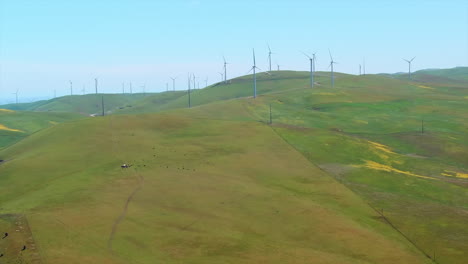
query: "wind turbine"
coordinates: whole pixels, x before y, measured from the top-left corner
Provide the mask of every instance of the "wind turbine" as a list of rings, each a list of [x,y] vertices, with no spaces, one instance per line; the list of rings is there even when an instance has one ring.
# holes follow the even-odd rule
[[[268,54],[269,62],[269,69],[270,73],[272,71],[271,64],[271,55],[275,53],[271,53],[273,52],[271,50],[269,44],[267,44],[269,52]]]
[[[173,86],[173,91],[175,91],[175,80],[179,77],[170,77],[171,80],[172,78]]]
[[[366,69],[365,66],[366,68],[365,63],[365,58],[363,58],[363,75],[366,75]]]
[[[251,73],[249,72],[253,71],[253,84],[254,92],[254,96],[253,96],[255,100],[257,94],[256,83],[256,69],[262,70],[256,66],[255,53],[254,48],[253,51],[253,65],[251,69],[250,69],[248,73]]]
[[[408,61],[409,67],[409,72],[408,70],[409,78],[410,80],[411,78],[411,65],[412,61],[416,58],[414,57],[410,60],[402,59],[405,60],[407,63]]]
[[[227,64],[230,64],[228,63],[227,63],[225,58],[223,55],[224,65],[224,82],[227,83]]]
[[[85,93],[85,89],[86,85],[84,83],[83,85],[82,92],[83,96]]]
[[[309,58],[310,62],[310,85],[313,89],[314,85],[314,81],[315,65],[316,56],[314,55],[317,53],[313,53],[311,57],[305,53],[303,52],[302,52],[305,56]]]
[[[196,77],[194,73],[193,76],[193,89],[196,89]]]
[[[359,64],[359,75],[361,75],[361,64]]]
[[[132,90],[132,82],[129,83],[130,87],[130,93],[131,95],[133,91]]]
[[[19,89],[17,89],[15,93],[12,94],[15,94],[16,100],[16,104],[18,104],[18,95]]]
[[[334,69],[333,65],[338,63],[334,61],[330,51],[329,49],[330,61],[331,59],[329,67],[331,67],[331,83],[333,89],[334,87]]]
[[[70,90],[71,94],[69,95],[73,95],[73,84],[71,80],[69,81],[70,85]]]
[[[224,78],[224,77],[223,73],[219,72],[218,72],[221,76],[221,82],[223,82]]]
[[[166,83],[166,91],[170,90],[169,89],[168,87],[169,83]]]
[[[98,80],[99,79],[95,78],[95,92],[97,95],[98,91]]]
[[[191,80],[190,73],[188,73],[188,107],[191,108]]]
[[[205,89],[208,85],[207,84],[208,80],[208,77],[206,77],[205,82]]]
[[[126,83],[122,82],[122,94],[125,94],[125,84]]]
[[[280,66],[281,65],[277,64],[277,71],[280,71]]]

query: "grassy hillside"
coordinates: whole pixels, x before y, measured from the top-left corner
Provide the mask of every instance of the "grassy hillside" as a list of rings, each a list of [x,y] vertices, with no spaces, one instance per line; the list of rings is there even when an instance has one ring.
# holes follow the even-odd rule
[[[386,217],[429,255],[436,255],[438,263],[464,263],[467,259],[464,253],[468,251],[468,234],[466,227],[468,208],[468,122],[468,90],[434,85],[385,79],[379,76],[343,77],[333,90],[325,88],[296,90],[291,92],[262,96],[249,108],[260,122],[269,120],[269,105],[272,105],[273,129],[314,164],[320,167],[362,197],[378,210],[383,210]]]
[[[248,75],[230,80],[228,84],[219,83],[200,90],[194,90],[191,94],[191,106],[197,106],[219,101],[253,96],[253,75]],[[259,73],[257,76],[257,95],[275,93],[307,88],[310,84],[308,72],[282,71],[274,71],[269,75],[265,73]],[[134,107],[130,109],[118,109],[116,113],[128,114],[156,112],[158,111],[182,108],[188,107],[188,95],[186,91],[182,96],[165,104],[155,104],[150,100],[144,100],[136,103]],[[329,87],[330,74],[325,72],[317,72],[316,82],[317,87]],[[338,79],[343,78],[346,74],[337,73],[335,77]]]
[[[105,113],[111,113],[118,109],[125,109],[130,108],[138,101],[144,101],[149,99],[153,102],[158,104],[175,99],[184,93],[182,92],[162,92],[164,93],[150,94],[92,94],[82,95],[66,96],[48,100],[31,103],[12,104],[0,106],[0,108],[15,110],[60,112],[72,112],[84,114],[100,114],[102,111],[102,97],[104,97]]]
[[[445,69],[428,69],[417,71],[412,73],[412,81],[435,83],[448,85],[451,84],[464,86],[466,88],[466,84],[468,81],[468,67],[455,67],[457,68]],[[408,77],[407,73],[401,73],[392,76],[402,79],[407,79]]]
[[[312,164],[268,126],[252,119],[248,110],[255,102],[237,101],[163,114],[129,115],[114,115],[61,124],[35,134],[1,153],[12,161],[0,165],[1,228],[13,234],[8,240],[1,240],[0,248],[8,248],[7,260],[41,260],[46,263],[304,263],[312,260],[316,263],[429,263],[426,258],[407,241],[382,221],[381,217],[356,195]],[[17,254],[24,243],[32,250]],[[130,169],[120,169],[122,163],[133,164]]]
[[[14,143],[19,141],[36,132],[44,128],[53,126],[59,123],[82,118],[80,115],[72,113],[46,113],[32,112],[16,111],[0,108],[0,150]]]
[[[128,107],[114,111],[119,114],[57,125],[34,134],[0,153],[10,161],[0,164],[0,228],[26,230],[0,246],[9,249],[11,258],[26,260],[40,259],[47,263],[218,263],[306,263],[313,259],[315,263],[431,263],[435,255],[437,263],[465,263],[468,241],[466,226],[468,210],[468,90],[462,81],[413,81],[376,75],[357,76],[337,74],[335,88],[331,89],[329,73],[318,73],[316,88],[309,88],[308,73],[281,71],[271,75],[259,74],[257,99],[252,99],[252,75],[192,92],[192,109],[186,109],[188,98],[185,92],[158,98],[148,96]],[[20,255],[16,251],[25,240],[37,249]],[[120,169],[122,163],[134,164],[130,169]],[[268,126],[271,107],[273,124]]]

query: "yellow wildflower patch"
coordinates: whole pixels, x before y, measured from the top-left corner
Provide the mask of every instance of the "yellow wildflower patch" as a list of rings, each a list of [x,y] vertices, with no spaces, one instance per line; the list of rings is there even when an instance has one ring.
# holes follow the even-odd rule
[[[443,176],[450,177],[463,178],[468,179],[468,175],[467,173],[463,173],[454,171],[443,170],[447,173],[442,173],[441,175]]]
[[[426,176],[415,174],[407,171],[403,171],[392,167],[387,165],[381,164],[378,163],[373,161],[365,160],[366,163],[363,165],[355,165],[355,167],[363,167],[371,169],[389,172],[393,172],[402,174],[415,177],[423,178],[425,179],[438,180],[438,179]]]
[[[0,130],[3,130],[17,132],[23,132],[23,131],[16,129],[9,128],[1,124],[0,125]]]
[[[314,93],[317,95],[333,96],[339,95],[336,93],[330,93],[326,92],[323,92],[319,93]]]
[[[393,152],[388,146],[375,142],[369,141],[367,142],[375,148],[382,151],[387,152],[385,153],[395,154],[395,152]]]
[[[434,88],[432,87],[422,85],[418,85],[419,88],[428,89],[434,90]]]
[[[6,109],[0,109],[0,112],[4,112],[11,113],[16,112],[14,110]]]
[[[355,120],[355,122],[364,124],[368,124],[368,121],[362,120]]]

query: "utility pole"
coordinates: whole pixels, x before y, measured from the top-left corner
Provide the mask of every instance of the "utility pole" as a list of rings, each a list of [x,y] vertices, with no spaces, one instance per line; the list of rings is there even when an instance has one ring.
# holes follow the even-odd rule
[[[106,115],[105,114],[104,107],[104,95],[102,95],[102,116]]]
[[[272,116],[271,103],[269,106],[269,120],[270,118],[269,123],[271,126],[272,122]]]

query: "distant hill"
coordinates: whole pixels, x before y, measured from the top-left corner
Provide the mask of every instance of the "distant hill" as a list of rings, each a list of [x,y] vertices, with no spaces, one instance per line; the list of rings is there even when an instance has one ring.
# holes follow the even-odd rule
[[[44,113],[40,112],[20,111],[9,110],[0,108],[0,150],[3,148],[21,140],[34,133],[45,128],[53,126],[59,123],[82,118],[80,114],[61,112],[63,113],[53,112]]]
[[[426,82],[446,84],[466,84],[468,81],[468,67],[455,67],[457,68],[445,69],[426,69],[414,72],[411,74],[412,78],[411,77],[412,81]],[[399,73],[388,75],[399,79],[408,79],[408,72],[403,72]]]
[[[73,112],[87,115],[92,114],[98,114],[102,112],[102,98],[104,98],[105,112],[112,112],[119,108],[122,109],[132,107],[135,102],[143,100],[147,97],[155,98],[160,101],[172,100],[183,94],[182,92],[162,92],[164,93],[151,94],[147,93],[145,94],[141,93],[135,94],[92,94],[67,96],[46,100],[39,101],[31,103],[9,104],[0,106],[0,108],[22,111],[60,112]]]

